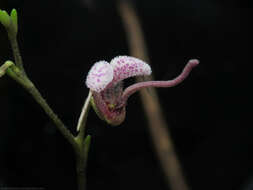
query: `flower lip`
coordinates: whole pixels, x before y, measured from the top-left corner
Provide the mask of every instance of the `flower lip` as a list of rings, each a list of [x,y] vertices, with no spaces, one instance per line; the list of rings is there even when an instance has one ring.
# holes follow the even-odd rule
[[[86,83],[87,87],[91,89],[93,91],[100,92],[105,89],[108,84],[113,80],[113,68],[108,62],[104,61],[99,61],[94,64],[90,70],[87,76]]]

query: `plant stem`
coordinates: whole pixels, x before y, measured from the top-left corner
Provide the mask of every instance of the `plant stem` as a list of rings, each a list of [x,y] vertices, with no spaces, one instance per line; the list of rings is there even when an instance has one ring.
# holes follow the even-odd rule
[[[78,169],[82,167],[81,163],[80,165],[77,165],[77,176],[78,190],[86,190],[86,173],[85,169],[83,170]]]
[[[8,35],[10,43],[12,48],[13,54],[15,61],[15,63],[20,70],[25,74],[25,70],[24,70],[22,58],[20,53],[18,43],[15,35],[10,32],[8,32]]]
[[[62,134],[70,143],[73,147],[75,149],[77,149],[77,144],[75,140],[74,141],[74,137],[70,132],[59,118],[53,111],[47,103],[45,99],[42,97],[40,93],[35,86],[33,86],[29,89],[28,90],[29,92],[34,98],[37,102],[44,110],[47,114],[52,120],[55,124],[58,129]]]
[[[69,131],[63,123],[53,111],[47,103],[45,99],[42,97],[40,93],[34,85],[27,76],[23,67],[23,63],[22,58],[20,54],[18,43],[16,37],[16,36],[12,31],[8,31],[8,35],[11,45],[16,65],[12,66],[12,69],[8,69],[8,72],[10,76],[24,87],[33,97],[37,102],[44,110],[47,114],[53,121],[59,130],[62,134],[70,143],[74,148],[75,149],[77,148],[77,144],[75,140],[74,141],[74,137]]]
[[[86,99],[84,105],[82,109],[81,114],[78,121],[77,127],[77,131],[80,131],[78,135],[78,137],[83,138],[84,138],[85,133],[85,129],[88,113],[90,106],[90,101],[92,94],[90,90],[88,96]]]
[[[69,142],[73,147],[76,150],[74,151],[78,151],[78,145],[74,138],[74,137],[70,132],[59,118],[53,111],[50,107],[37,89],[31,81],[27,77],[23,72],[19,70],[19,68],[14,65],[7,69],[7,74],[15,80],[25,88],[33,97],[39,105],[43,108],[46,113],[52,120],[55,124],[58,129],[62,134]]]
[[[76,168],[77,176],[78,190],[85,190],[86,188],[86,158],[85,158],[86,156],[83,150],[84,150],[83,148],[85,147],[81,146],[78,148],[80,148],[79,152],[76,155]]]
[[[76,158],[76,167],[78,187],[78,190],[86,190],[86,168],[91,137],[88,135],[84,139],[85,131],[85,127],[90,103],[91,93],[89,93],[84,105],[81,116],[80,116],[78,125],[80,125],[80,132],[75,138],[59,118],[53,111],[47,103],[45,99],[42,97],[40,93],[34,85],[15,65],[12,65],[8,68],[6,73],[24,87],[33,97],[37,102],[40,105],[55,124],[58,129],[62,134],[68,141],[72,146],[74,150]]]
[[[86,170],[88,155],[91,137],[88,134],[85,139],[84,137],[85,135],[85,129],[88,113],[90,106],[90,101],[92,94],[90,90],[88,96],[86,99],[79,118],[77,126],[77,131],[79,131],[79,133],[75,139],[79,146],[79,150],[80,151],[76,152],[76,168],[77,174],[78,190],[85,190],[86,188]]]
[[[64,124],[54,112],[32,82],[27,76],[25,72],[16,37],[16,33],[11,30],[7,30],[9,39],[11,44],[16,65],[10,61],[6,63],[0,67],[0,76],[6,73],[12,78],[24,87],[33,97],[36,101],[44,110],[49,117],[53,121],[57,128],[72,146],[74,150],[76,158],[76,168],[77,174],[78,190],[86,190],[86,168],[91,137],[89,135],[84,139],[85,131],[85,127],[88,113],[90,105],[91,91],[86,100],[80,116],[79,121],[77,127],[77,131],[81,130],[75,138],[72,134],[66,127]]]
[[[85,190],[86,188],[86,174],[87,162],[89,149],[90,145],[91,137],[88,135],[87,134],[86,138],[82,138],[81,140],[77,141],[77,142],[79,146],[79,151],[76,152],[76,168],[77,176],[78,190]]]
[[[86,121],[88,113],[89,102],[90,100],[91,95],[89,94],[88,98],[86,100],[83,113],[83,115],[82,113],[79,120],[80,120],[82,124],[80,130],[80,132],[77,137],[74,137],[64,124],[59,118],[53,111],[47,103],[45,99],[42,97],[40,93],[31,81],[25,76],[23,74],[15,65],[12,65],[11,68],[7,68],[7,74],[15,80],[25,88],[33,97],[42,108],[43,108],[46,113],[52,120],[55,124],[58,129],[62,134],[68,141],[72,146],[74,150],[76,158],[76,167],[78,187],[78,190],[85,190],[86,188],[86,167],[88,156],[90,141],[91,137],[88,135],[85,139],[84,137],[84,133]]]

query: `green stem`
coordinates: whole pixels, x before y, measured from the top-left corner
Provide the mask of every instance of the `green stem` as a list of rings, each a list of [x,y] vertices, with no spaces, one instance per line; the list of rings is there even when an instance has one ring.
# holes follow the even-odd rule
[[[78,190],[85,190],[86,188],[86,172],[88,156],[89,149],[91,140],[91,136],[89,135],[87,135],[86,138],[81,140],[82,141],[77,141],[77,142],[79,146],[79,151],[76,152],[76,168],[77,176]]]
[[[86,190],[86,172],[84,168],[84,170],[80,170],[81,167],[82,169],[82,164],[78,164],[77,167],[77,178],[78,190]]]
[[[70,143],[73,147],[75,149],[77,149],[77,144],[75,140],[74,141],[74,137],[70,132],[59,118],[53,111],[49,106],[46,101],[41,95],[39,91],[34,86],[27,90],[29,91],[29,92],[34,98],[37,102],[37,103],[41,105],[41,106],[47,114],[52,120],[54,122],[58,129],[62,134]]]
[[[0,67],[0,76],[1,78],[4,74],[5,75],[7,69],[13,65],[15,64],[11,61],[7,61],[2,65]]]
[[[80,149],[78,150],[80,151],[76,152],[76,170],[77,174],[78,190],[85,190],[86,188],[86,170],[88,155],[91,138],[88,134],[86,137],[87,138],[84,138],[85,134],[85,129],[88,113],[90,106],[90,101],[92,94],[90,91],[86,99],[79,118],[77,126],[77,131],[79,131],[79,133],[75,139],[78,144]]]
[[[74,151],[78,151],[78,145],[74,138],[74,137],[70,132],[59,118],[53,111],[47,103],[45,99],[42,97],[40,93],[34,85],[26,76],[23,72],[19,70],[19,68],[14,65],[11,66],[11,67],[7,69],[7,74],[15,80],[25,88],[33,97],[37,102],[44,110],[46,113],[52,120],[55,124],[58,129],[62,134],[69,142],[73,147],[76,150]]]
[[[86,100],[79,119],[77,127],[77,131],[80,131],[78,135],[75,138],[72,134],[66,127],[62,121],[59,118],[53,111],[42,96],[38,90],[26,75],[23,65],[22,57],[21,57],[16,36],[17,33],[11,29],[7,29],[9,38],[13,52],[14,57],[16,65],[10,61],[6,63],[0,67],[0,77],[6,73],[24,87],[33,97],[55,124],[58,129],[73,147],[76,157],[76,167],[78,183],[78,190],[86,190],[86,168],[87,162],[90,143],[91,139],[89,135],[84,139],[85,133],[85,129],[87,117],[90,105],[91,93],[90,91]]]
[[[86,161],[85,155],[83,149],[85,147],[81,146],[80,145],[80,150],[76,155],[76,168],[77,178],[78,190],[85,190],[86,188],[86,163],[85,159]]]
[[[84,139],[85,133],[85,128],[88,114],[90,106],[90,102],[92,94],[90,90],[88,96],[86,99],[80,115],[77,126],[77,131],[79,131],[79,133],[77,137],[78,140],[83,139]]]
[[[24,70],[22,58],[19,50],[19,46],[16,38],[16,35],[9,31],[8,34],[8,35],[12,49],[14,58],[15,60],[15,62],[18,68],[25,74],[25,70]]]
[[[89,106],[90,99],[91,95],[90,94],[86,100],[83,110],[79,120],[82,123],[79,123],[80,127],[80,131],[77,137],[74,137],[59,118],[53,111],[42,96],[35,86],[19,68],[13,64],[7,68],[6,73],[24,87],[33,97],[55,124],[58,129],[73,147],[76,157],[76,166],[78,185],[78,190],[86,190],[86,168],[87,162],[90,143],[91,138],[89,135],[84,138],[85,127]]]

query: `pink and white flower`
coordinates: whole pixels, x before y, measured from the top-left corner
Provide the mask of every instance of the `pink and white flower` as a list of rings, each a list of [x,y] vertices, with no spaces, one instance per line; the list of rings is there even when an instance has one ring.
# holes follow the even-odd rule
[[[92,95],[91,103],[95,111],[96,111],[100,118],[106,121],[112,125],[119,125],[124,121],[125,117],[125,110],[126,104],[128,97],[137,91],[143,88],[148,87],[171,87],[176,85],[182,82],[189,74],[193,67],[197,66],[199,63],[199,61],[195,59],[189,61],[182,72],[179,76],[172,80],[166,81],[149,81],[136,83],[123,90],[122,81],[127,78],[135,76],[139,76],[150,75],[152,71],[149,65],[143,61],[139,59],[133,57],[127,56],[118,56],[111,60],[111,62],[109,63],[105,61],[100,61],[94,64],[90,70],[87,77],[86,82],[87,87],[91,89]]]

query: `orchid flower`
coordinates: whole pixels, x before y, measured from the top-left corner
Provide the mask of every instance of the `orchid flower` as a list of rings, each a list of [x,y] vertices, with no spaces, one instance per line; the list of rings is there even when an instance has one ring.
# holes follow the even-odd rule
[[[151,81],[139,82],[134,84],[130,86],[123,90],[123,80],[135,76],[141,76],[150,75],[152,71],[149,65],[143,61],[139,59],[133,57],[127,56],[119,56],[112,59],[110,63],[103,61],[96,62],[92,67],[87,75],[86,84],[92,93],[91,104],[95,111],[101,119],[114,126],[120,125],[124,121],[126,113],[126,104],[129,97],[134,93],[143,88],[150,87],[170,87],[175,86],[183,81],[189,74],[193,67],[197,66],[199,63],[199,61],[195,59],[190,60],[185,67],[182,72],[179,76],[172,80],[166,81]]]

